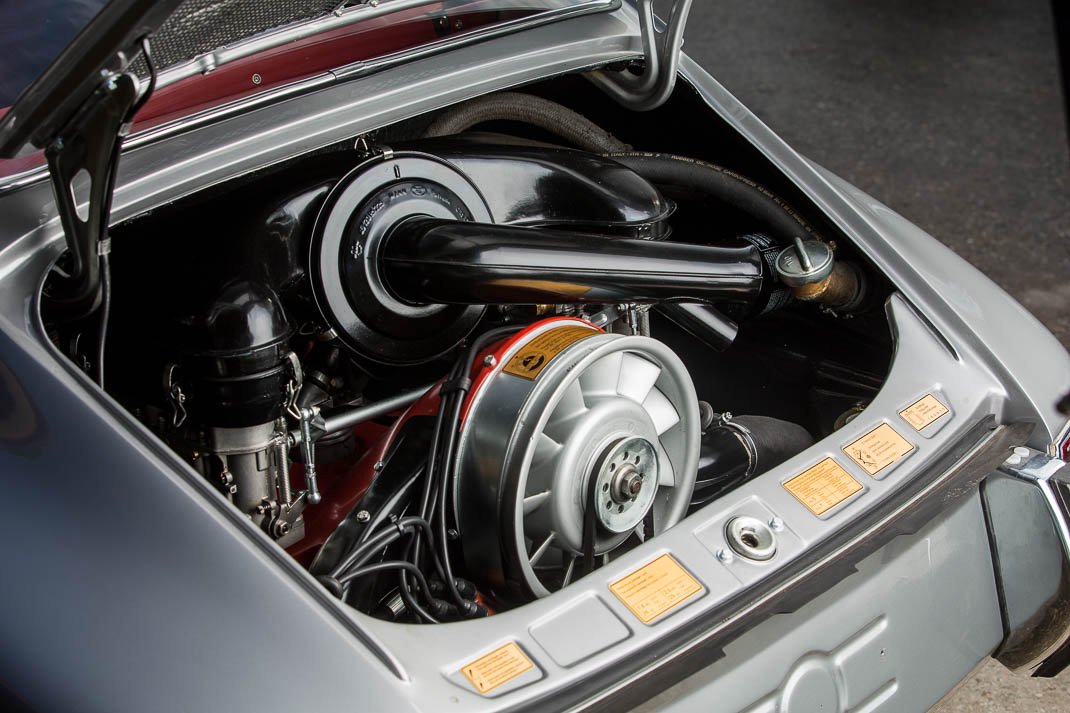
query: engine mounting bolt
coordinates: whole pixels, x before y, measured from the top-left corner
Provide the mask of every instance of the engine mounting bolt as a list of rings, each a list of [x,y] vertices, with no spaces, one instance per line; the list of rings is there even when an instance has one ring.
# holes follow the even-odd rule
[[[1015,454],[1024,458],[1028,457],[1030,454],[1029,448],[1022,446],[1014,447],[1013,451]]]
[[[734,558],[731,552],[725,548],[721,548],[716,551],[716,556],[719,561],[725,564],[731,563]]]
[[[497,364],[497,359],[492,355],[488,355],[483,358],[483,363],[485,366],[492,367]]]
[[[779,517],[774,516],[769,522],[769,526],[772,530],[777,531],[782,531],[784,528],[784,524],[783,520]]]
[[[382,471],[385,466],[385,461],[380,460],[374,464],[373,469],[377,472]]]
[[[356,513],[356,520],[360,523],[366,523],[370,521],[371,517],[369,511],[365,510],[361,510]]]
[[[1016,466],[1022,464],[1022,457],[1016,453],[1012,453],[1005,461],[1005,464],[1011,466]]]

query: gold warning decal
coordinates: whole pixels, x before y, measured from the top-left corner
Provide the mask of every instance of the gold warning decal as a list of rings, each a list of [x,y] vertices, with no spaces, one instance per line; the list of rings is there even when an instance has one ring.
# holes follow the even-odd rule
[[[922,430],[944,416],[949,413],[949,409],[932,394],[928,394],[898,413],[907,423],[917,431]]]
[[[870,475],[874,475],[885,468],[893,464],[914,450],[914,446],[904,438],[888,424],[884,423],[842,449],[844,452]]]
[[[863,486],[832,458],[827,458],[782,484],[787,490],[816,516],[820,516],[861,490]]]
[[[510,642],[462,667],[461,672],[479,693],[485,694],[514,679],[533,668],[534,664],[515,642]]]
[[[651,562],[609,586],[611,591],[642,623],[647,624],[677,606],[702,589],[702,585],[668,554],[664,554]]]
[[[601,333],[594,328],[585,326],[565,326],[548,330],[536,336],[523,346],[502,369],[506,373],[533,381],[559,353],[577,341]]]

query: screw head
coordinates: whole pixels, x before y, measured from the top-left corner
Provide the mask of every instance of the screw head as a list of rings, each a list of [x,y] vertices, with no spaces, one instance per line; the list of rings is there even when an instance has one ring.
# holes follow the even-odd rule
[[[768,523],[770,528],[775,531],[780,531],[784,529],[784,521],[779,517],[774,516]]]
[[[380,460],[375,463],[373,467],[375,471],[379,472],[383,470],[385,466],[385,461]]]
[[[252,76],[252,81],[254,85],[258,85],[262,83],[262,78],[260,74],[255,72]]]
[[[719,561],[725,564],[732,562],[734,558],[732,553],[728,550],[724,548],[719,548],[716,553],[716,556]]]
[[[497,360],[494,355],[488,355],[483,358],[483,363],[485,366],[492,367],[497,364]]]
[[[1021,456],[1016,453],[1012,453],[1005,461],[1006,464],[1012,466],[1016,466],[1021,464],[1023,460]]]
[[[371,516],[368,510],[361,510],[356,513],[356,518],[358,522],[362,523],[366,523],[370,521]]]

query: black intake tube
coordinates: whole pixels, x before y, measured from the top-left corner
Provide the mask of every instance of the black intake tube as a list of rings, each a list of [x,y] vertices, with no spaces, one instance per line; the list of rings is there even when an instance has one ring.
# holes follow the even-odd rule
[[[697,479],[691,502],[692,510],[707,504],[752,478],[771,469],[813,445],[814,439],[806,429],[798,424],[770,417],[755,415],[743,415],[710,427],[703,433]]]
[[[749,244],[736,247],[717,247],[632,239],[621,239],[576,232],[435,219],[411,219],[398,225],[387,239],[380,254],[379,267],[385,285],[400,300],[414,304],[510,304],[702,302],[750,302],[759,298],[763,283],[763,259],[758,250]]]

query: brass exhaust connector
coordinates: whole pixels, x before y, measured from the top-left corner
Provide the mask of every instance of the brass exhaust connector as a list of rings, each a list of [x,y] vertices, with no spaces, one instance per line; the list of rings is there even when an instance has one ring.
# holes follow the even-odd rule
[[[777,275],[781,282],[790,288],[794,297],[799,300],[818,303],[843,312],[852,312],[862,305],[866,293],[864,276],[854,264],[835,260],[832,245],[816,240],[804,241],[796,236],[793,246],[783,250],[777,258],[775,266]]]

